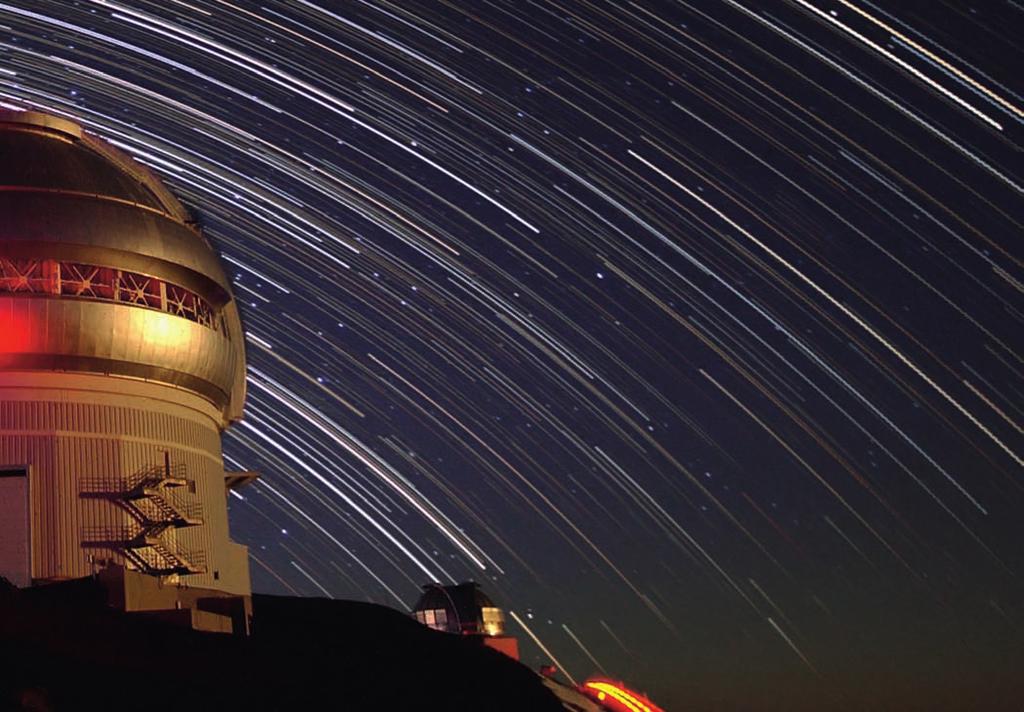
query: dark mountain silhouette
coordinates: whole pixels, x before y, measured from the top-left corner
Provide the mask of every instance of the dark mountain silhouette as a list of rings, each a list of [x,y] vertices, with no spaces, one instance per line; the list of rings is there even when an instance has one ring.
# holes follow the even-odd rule
[[[59,584],[19,590],[0,582],[0,710],[153,710],[209,709],[224,712],[235,710],[495,710],[557,711],[563,708],[530,669],[497,652],[463,638],[429,630],[398,611],[381,606],[357,602],[254,595],[254,630],[249,638],[198,632],[139,614],[127,614],[105,607],[103,591],[89,578]]]

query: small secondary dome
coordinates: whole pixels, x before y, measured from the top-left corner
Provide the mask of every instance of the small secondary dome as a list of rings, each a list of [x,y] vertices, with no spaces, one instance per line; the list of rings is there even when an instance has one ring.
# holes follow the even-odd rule
[[[423,585],[424,591],[413,610],[413,615],[417,620],[431,628],[444,632],[473,635],[502,636],[504,632],[504,614],[479,587],[476,582],[466,582],[456,585],[444,586],[438,583]]]
[[[0,371],[64,371],[105,374],[160,382],[190,390],[209,400],[223,413],[225,425],[241,416],[245,385],[244,337],[229,282],[216,255],[181,204],[150,171],[107,142],[85,132],[73,121],[39,112],[0,110],[0,271]]]

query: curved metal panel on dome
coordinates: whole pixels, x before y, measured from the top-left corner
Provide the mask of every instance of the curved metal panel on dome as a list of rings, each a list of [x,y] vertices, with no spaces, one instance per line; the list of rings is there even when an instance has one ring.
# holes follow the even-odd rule
[[[82,132],[81,126],[71,120],[39,112],[0,109],[0,155],[10,159],[0,163],[0,185],[17,186],[21,185],[86,193],[125,200],[158,209],[184,223],[189,219],[188,212],[151,171],[120,150],[99,138]],[[72,148],[59,151],[57,145],[62,143]]]
[[[147,186],[121,171],[98,153],[87,148],[79,141],[56,140],[46,133],[11,130],[0,130],[0,184],[9,190],[41,190],[113,197],[165,212],[165,207]]]
[[[81,127],[73,121],[53,115],[30,110],[22,111],[7,109],[0,109],[0,124],[9,124],[9,126],[0,126],[0,129],[51,132],[62,135],[65,139],[81,139],[83,135]]]
[[[235,381],[235,366],[241,358],[240,349],[224,335],[198,324],[166,313],[124,305],[99,302],[40,298],[24,295],[0,295],[0,370],[50,371],[69,371],[110,374],[163,382],[195,391],[212,401],[221,409],[227,408]]]
[[[84,133],[71,121],[39,113],[0,110],[0,313],[0,370],[50,370],[101,373],[162,382],[191,390],[214,402],[224,415],[225,424],[240,417],[245,389],[244,337],[229,282],[216,254],[190,221],[187,212],[151,172],[114,147]]]
[[[120,268],[160,277],[193,289],[212,302],[223,303],[230,299],[228,282],[216,255],[191,229],[156,212],[141,209],[133,205],[99,200],[86,196],[34,192],[16,193],[0,187],[0,254],[21,257],[50,257]]]

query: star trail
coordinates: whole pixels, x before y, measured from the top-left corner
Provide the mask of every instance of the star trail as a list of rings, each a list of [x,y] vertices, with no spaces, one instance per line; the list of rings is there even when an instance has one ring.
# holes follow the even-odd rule
[[[0,105],[68,115],[152,168],[193,211],[233,280],[246,332],[249,367],[246,418],[224,435],[227,467],[261,472],[260,481],[231,495],[233,538],[250,546],[254,587],[265,592],[368,600],[408,610],[423,583],[476,580],[507,610],[530,667],[557,660],[568,680],[604,671],[671,709],[796,708],[811,698],[858,710],[886,700],[1006,691],[1024,660],[1024,450],[1022,85],[1024,6],[1011,0],[976,3],[846,0],[574,1],[205,0],[0,2]]]

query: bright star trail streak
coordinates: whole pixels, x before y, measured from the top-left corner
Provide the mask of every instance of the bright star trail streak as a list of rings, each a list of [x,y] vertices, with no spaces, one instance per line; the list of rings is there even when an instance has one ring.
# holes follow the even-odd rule
[[[579,680],[597,671],[647,692],[665,709],[857,709],[956,708],[957,693],[1019,700],[1024,662],[1024,199],[1023,4],[1009,0],[967,5],[920,0],[474,1],[8,0],[0,3],[0,105],[69,115],[148,165],[189,205],[222,258],[243,314],[250,370],[246,418],[225,435],[225,463],[262,477],[230,498],[233,537],[250,547],[257,591],[368,600],[404,609],[416,601],[422,583],[475,580],[521,624],[523,661],[531,667],[560,659]]]

